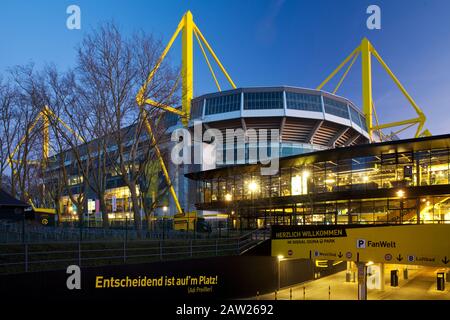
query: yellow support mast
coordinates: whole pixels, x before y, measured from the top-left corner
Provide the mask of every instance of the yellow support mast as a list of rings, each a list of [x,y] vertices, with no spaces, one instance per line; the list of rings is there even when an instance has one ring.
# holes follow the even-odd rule
[[[42,116],[43,126],[43,132],[42,130],[43,136],[42,155],[43,159],[43,163],[42,165],[44,169],[48,161],[50,144],[49,127],[49,118],[47,114],[46,114]],[[47,106],[43,108],[46,110]]]
[[[80,142],[85,143],[85,140],[80,136],[73,130],[61,119],[46,105],[45,105],[39,113],[31,124],[27,131],[28,135],[34,129],[39,122],[39,120],[42,120],[42,134],[43,138],[42,147],[42,158],[41,165],[45,166],[49,157],[50,151],[50,134],[49,130],[51,118],[63,125],[69,132],[75,135],[75,136]],[[21,139],[8,158],[8,162],[10,166],[12,166],[11,162],[16,162],[13,159],[20,147],[25,141],[27,135],[25,134]],[[33,164],[38,163],[35,161],[27,161]]]
[[[195,36],[202,51],[204,57],[218,89],[221,90],[215,74],[207,57],[203,44],[209,52],[230,84],[232,88],[236,88],[233,81],[194,21],[192,13],[188,10],[182,18],[178,26],[161,55],[156,64],[149,74],[145,82],[138,92],[136,97],[136,101],[143,114],[143,119],[146,130],[152,141],[164,175],[167,183],[169,187],[169,191],[173,199],[177,209],[177,214],[184,214],[170,178],[168,171],[154,135],[152,127],[147,115],[148,115],[144,105],[149,105],[177,115],[181,118],[182,123],[184,127],[188,127],[190,118],[191,102],[194,96],[194,73],[193,69],[194,65],[194,45],[193,41]],[[169,51],[181,31],[182,35],[182,64],[181,68],[182,86],[182,101],[181,110],[156,101],[146,96],[147,94],[147,89],[159,67]]]
[[[369,135],[371,140],[373,140],[372,134],[373,122],[372,114],[373,102],[372,79],[372,74],[371,51],[371,45],[367,38],[363,38],[360,48],[362,63],[362,96],[363,104],[362,108],[365,115],[366,119],[367,128],[369,128]]]
[[[359,54],[361,55],[362,67],[361,80],[362,78],[362,109],[366,119],[366,123],[371,142],[373,139],[373,132],[388,128],[407,126],[398,132],[402,131],[413,124],[418,126],[414,137],[431,136],[429,130],[422,131],[426,120],[426,116],[392,71],[384,61],[368,39],[364,38],[356,49],[316,88],[320,91],[351,59],[352,61],[342,77],[333,93],[335,93],[340,87]],[[413,108],[417,115],[415,118],[398,121],[382,124],[378,124],[374,125],[374,111],[372,67],[372,56],[375,57],[382,67],[394,82]]]
[[[182,36],[182,110],[185,116],[182,119],[183,126],[187,127],[189,119],[190,113],[191,100],[193,99],[193,39],[194,25],[192,13],[189,10],[183,17],[184,24]]]
[[[8,163],[11,168],[13,176],[15,174],[15,170],[13,166],[12,162],[20,162],[20,160],[15,160],[14,157],[21,145],[25,142],[26,138],[39,122],[41,119],[42,123],[42,135],[43,139],[42,144],[42,158],[40,161],[36,160],[25,160],[27,163],[39,166],[41,166],[43,171],[44,171],[48,163],[48,159],[50,154],[50,122],[52,117],[56,122],[61,124],[70,132],[75,135],[75,136],[80,142],[85,143],[85,140],[80,136],[73,130],[61,119],[46,105],[42,109],[37,115],[27,130],[26,134],[22,137],[17,145],[12,152],[8,155]],[[35,212],[48,213],[55,213],[55,209],[36,208],[30,197],[29,201],[32,207]],[[42,186],[45,188],[45,185]]]

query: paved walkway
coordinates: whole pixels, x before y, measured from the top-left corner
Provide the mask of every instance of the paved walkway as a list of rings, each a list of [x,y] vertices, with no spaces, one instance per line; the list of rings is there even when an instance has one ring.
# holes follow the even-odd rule
[[[403,273],[399,271],[399,287],[390,287],[390,268],[386,266],[385,273],[385,291],[373,289],[368,291],[368,300],[450,300],[450,283],[446,282],[446,291],[436,291],[436,268],[417,267],[416,269],[409,269],[409,273],[408,280],[403,279]],[[339,273],[316,280],[311,281],[289,288],[280,290],[277,295],[277,299],[282,300],[289,300],[292,293],[292,300],[357,300],[357,282],[345,282],[346,271]],[[275,297],[275,293],[259,296],[260,300],[273,300]],[[256,300],[256,297],[251,298]]]

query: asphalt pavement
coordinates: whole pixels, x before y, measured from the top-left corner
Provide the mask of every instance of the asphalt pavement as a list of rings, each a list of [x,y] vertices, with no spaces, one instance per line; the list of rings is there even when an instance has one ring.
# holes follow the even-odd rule
[[[386,266],[385,271],[385,287],[383,291],[376,289],[368,289],[368,300],[450,300],[450,282],[446,282],[446,291],[436,291],[436,271],[445,271],[447,270],[425,267],[412,267],[408,269],[408,279],[403,279],[403,272],[400,272],[399,281],[399,287],[390,287],[390,270],[393,268],[398,268],[398,266]],[[346,270],[326,277],[304,283],[280,290],[276,295],[278,300],[357,300],[357,282],[345,282]],[[251,297],[251,299],[270,300],[275,300],[275,292],[257,297]]]

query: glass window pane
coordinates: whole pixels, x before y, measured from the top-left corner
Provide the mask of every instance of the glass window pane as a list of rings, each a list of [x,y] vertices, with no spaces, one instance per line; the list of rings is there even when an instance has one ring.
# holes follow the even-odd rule
[[[286,92],[286,96],[287,108],[290,109],[309,111],[318,112],[322,112],[321,98],[320,95],[303,94],[301,93]]]
[[[348,111],[347,104],[336,100],[325,97],[324,96],[324,101],[325,111],[326,113],[340,117],[347,119],[349,119],[349,115]]]

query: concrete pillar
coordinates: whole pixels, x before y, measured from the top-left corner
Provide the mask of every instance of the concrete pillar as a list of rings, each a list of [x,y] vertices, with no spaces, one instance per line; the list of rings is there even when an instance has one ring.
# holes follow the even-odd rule
[[[408,269],[409,268],[405,267],[404,266],[403,273],[404,280],[408,280]]]
[[[359,262],[357,263],[358,275],[358,300],[367,300],[367,268],[364,262]]]
[[[385,290],[385,265],[384,263],[380,263],[380,290],[383,291]]]
[[[347,261],[346,278],[346,282],[351,282],[352,274],[352,261]]]

